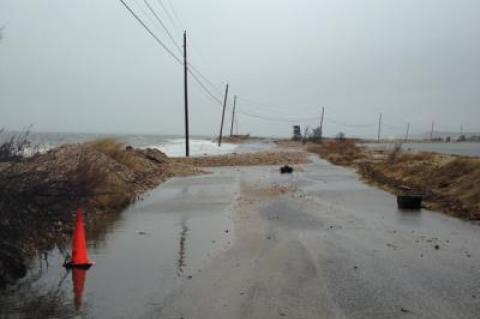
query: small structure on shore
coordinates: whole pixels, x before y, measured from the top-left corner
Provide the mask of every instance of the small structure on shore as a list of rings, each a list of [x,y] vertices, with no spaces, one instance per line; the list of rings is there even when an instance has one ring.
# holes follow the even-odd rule
[[[302,139],[302,135],[300,125],[294,125],[293,128],[293,135],[292,140],[297,141],[303,140]]]

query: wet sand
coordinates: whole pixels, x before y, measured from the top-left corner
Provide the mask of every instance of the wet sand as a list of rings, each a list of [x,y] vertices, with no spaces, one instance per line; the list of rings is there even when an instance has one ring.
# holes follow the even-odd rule
[[[209,175],[174,178],[161,185],[115,220],[107,221],[109,225],[102,235],[90,236],[89,248],[91,257],[98,263],[87,272],[82,307],[74,314],[96,318],[397,318],[404,316],[414,318],[477,318],[480,311],[480,226],[426,210],[414,214],[397,210],[394,196],[363,184],[352,170],[335,166],[311,156],[312,163],[299,166],[293,175],[280,175],[277,166],[208,168]],[[72,279],[61,266],[62,256],[57,250],[50,253],[48,270],[44,265],[38,278],[26,291],[37,291],[41,296],[59,288],[63,296],[52,301],[59,303],[57,309],[74,309]],[[11,298],[10,311],[23,295],[18,292]],[[27,281],[39,270],[37,266]]]

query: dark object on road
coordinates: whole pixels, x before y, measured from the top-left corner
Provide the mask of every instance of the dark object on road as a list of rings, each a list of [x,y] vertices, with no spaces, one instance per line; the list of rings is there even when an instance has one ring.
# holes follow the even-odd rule
[[[293,173],[293,168],[291,166],[287,165],[283,166],[280,169],[281,174],[289,174]]]
[[[398,195],[397,198],[397,204],[399,209],[420,210],[421,208],[422,201],[423,197],[422,195]]]
[[[420,210],[422,202],[423,196],[421,193],[407,186],[400,186],[399,188],[400,192],[397,196],[397,204],[399,209],[418,210]]]

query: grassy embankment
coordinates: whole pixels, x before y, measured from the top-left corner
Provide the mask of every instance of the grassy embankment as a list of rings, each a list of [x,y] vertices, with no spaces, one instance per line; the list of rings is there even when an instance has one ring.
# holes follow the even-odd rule
[[[470,220],[480,220],[480,214],[480,158],[476,158],[426,153],[413,153],[403,152],[398,148],[390,152],[361,148],[352,141],[337,142],[333,141],[327,141],[321,144],[313,144],[306,147],[308,151],[315,153],[337,165],[354,167],[363,179],[367,182],[378,186],[392,193],[396,194],[400,192],[400,186],[406,186],[424,193],[424,207],[446,213],[450,215]]]

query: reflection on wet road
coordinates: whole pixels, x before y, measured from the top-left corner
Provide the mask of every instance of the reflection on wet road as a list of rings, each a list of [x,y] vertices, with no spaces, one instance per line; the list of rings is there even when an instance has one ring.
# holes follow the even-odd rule
[[[71,270],[72,276],[73,287],[74,297],[74,302],[75,310],[78,311],[80,310],[83,303],[83,293],[84,291],[87,274],[87,270],[85,269],[74,268]]]

